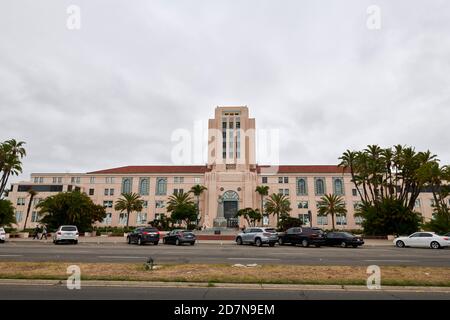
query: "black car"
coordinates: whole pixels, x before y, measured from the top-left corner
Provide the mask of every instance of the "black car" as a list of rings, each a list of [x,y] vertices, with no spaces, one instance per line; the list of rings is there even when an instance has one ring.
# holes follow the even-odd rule
[[[137,243],[135,244],[142,245],[146,243],[153,243],[154,245],[158,245],[160,238],[160,234],[158,229],[151,227],[139,227],[137,228],[127,235],[127,240],[128,244]]]
[[[278,241],[280,245],[288,244],[295,245],[300,244],[304,247],[308,247],[310,245],[315,245],[317,248],[324,244],[324,240],[323,236],[324,234],[323,230],[319,228],[303,227],[294,227],[289,229],[284,232],[278,234],[279,238]]]
[[[351,246],[355,248],[359,246],[362,246],[364,243],[363,239],[352,234],[348,232],[330,232],[326,234],[325,235],[325,245],[330,246],[336,246],[338,245],[342,247],[346,247]]]
[[[166,244],[171,244],[180,245],[184,243],[189,243],[190,245],[194,245],[196,240],[196,236],[194,235],[192,231],[186,230],[182,230],[178,229],[172,231],[166,235],[163,239],[163,243]]]

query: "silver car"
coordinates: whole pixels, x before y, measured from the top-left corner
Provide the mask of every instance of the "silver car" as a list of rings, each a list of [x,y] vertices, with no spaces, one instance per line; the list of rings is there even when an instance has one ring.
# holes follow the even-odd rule
[[[4,229],[5,228],[0,227],[0,243],[4,243],[6,239],[6,233]]]
[[[278,241],[278,236],[275,228],[261,227],[251,227],[238,234],[236,238],[236,242],[238,245],[247,244],[254,244],[259,247],[265,244],[269,244],[272,248]]]
[[[63,225],[58,228],[58,230],[54,233],[53,240],[53,244],[57,244],[61,242],[70,242],[75,244],[79,243],[78,242],[79,233],[77,227],[73,225]]]

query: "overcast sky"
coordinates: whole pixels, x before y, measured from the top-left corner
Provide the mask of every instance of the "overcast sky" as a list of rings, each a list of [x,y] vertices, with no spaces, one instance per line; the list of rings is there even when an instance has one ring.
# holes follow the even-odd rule
[[[192,130],[195,122],[212,118],[216,105],[247,105],[258,129],[280,129],[280,163],[285,164],[334,164],[345,149],[360,149],[369,144],[388,146],[399,144],[414,145],[418,151],[429,149],[445,163],[450,163],[450,1],[360,1],[294,1],[232,0],[225,1],[169,0],[159,1],[1,0],[0,8],[0,141],[12,138],[25,141],[28,154],[24,161],[24,174],[12,181],[28,179],[31,172],[83,172],[133,164],[171,164],[171,133],[180,128]],[[81,10],[81,30],[67,29],[67,6],[77,4]],[[374,4],[381,8],[381,28],[375,31],[367,27],[367,7]]]

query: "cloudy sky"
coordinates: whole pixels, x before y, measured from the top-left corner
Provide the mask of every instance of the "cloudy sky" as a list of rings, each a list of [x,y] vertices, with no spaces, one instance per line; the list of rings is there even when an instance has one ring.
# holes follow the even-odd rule
[[[222,0],[120,1],[2,0],[0,6],[0,141],[12,138],[26,141],[28,154],[24,162],[24,174],[13,180],[28,179],[30,172],[83,172],[130,164],[171,164],[172,133],[178,129],[192,130],[195,123],[212,117],[216,105],[247,105],[259,129],[280,131],[280,162],[284,164],[334,164],[345,149],[357,149],[373,143],[387,146],[398,144],[414,145],[418,150],[430,149],[445,163],[450,163],[450,2],[446,0],[412,1],[328,1]],[[81,8],[81,30],[67,29],[68,8],[73,3]],[[377,5],[381,11],[381,29],[369,29],[367,7]]]

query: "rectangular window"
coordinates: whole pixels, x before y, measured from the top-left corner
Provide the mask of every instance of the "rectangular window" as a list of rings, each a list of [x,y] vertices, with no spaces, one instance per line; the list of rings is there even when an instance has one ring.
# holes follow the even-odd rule
[[[333,188],[333,192],[334,194],[339,196],[344,195],[344,186],[343,179],[339,177],[334,177],[332,178]]]
[[[39,183],[43,183],[44,182],[44,178],[42,177],[39,178]]]
[[[57,177],[53,177],[52,179],[52,183],[57,183]]]
[[[147,220],[147,213],[142,212],[138,212],[137,215],[136,222],[138,225],[145,224],[146,224]]]
[[[284,177],[284,183],[289,183],[289,178],[288,177]]]
[[[297,201],[297,205],[298,209],[307,209],[308,207],[308,201]]]
[[[95,177],[90,177],[90,184],[94,184],[95,182]]]
[[[163,200],[156,200],[155,205],[156,208],[164,208],[165,206],[165,204]]]
[[[112,208],[113,206],[113,201],[107,200],[108,201],[103,201],[103,206],[106,208]]]
[[[347,225],[347,220],[346,216],[337,216],[336,219],[336,224],[339,225]]]
[[[279,189],[278,194],[283,195],[283,189]]]
[[[92,196],[94,195],[94,189],[90,188],[92,189],[89,189],[89,195]]]
[[[58,177],[57,182],[58,183],[62,183],[62,177]]]
[[[111,188],[109,194],[110,192],[110,196],[113,196],[114,194],[114,190],[115,189]]]
[[[354,210],[358,210],[362,203],[361,201],[355,201],[354,203],[353,201],[353,206]]]
[[[354,219],[356,225],[361,225],[363,221],[363,218],[359,216],[355,216]]]
[[[167,191],[167,178],[159,177],[156,180],[156,195],[166,195]]]
[[[284,189],[284,195],[288,196],[289,194],[289,189]]]
[[[17,201],[17,205],[25,205],[25,198],[18,198]]]
[[[283,177],[278,177],[278,183],[283,183]]]
[[[32,211],[31,223],[32,222],[37,222],[39,221],[38,212],[36,211]]]
[[[174,183],[177,184],[184,183],[184,177],[174,177]]]
[[[104,189],[104,195],[107,196],[108,196],[109,193],[109,189]]]
[[[121,225],[125,225],[127,221],[127,214],[125,213],[120,213],[119,216],[119,224]]]
[[[352,196],[357,196],[357,189],[354,189],[353,187],[352,192]]]
[[[173,194],[175,194],[175,195],[183,193],[184,190],[182,189],[174,189]]]
[[[262,177],[262,182],[263,184],[267,184],[268,182],[268,177]]]
[[[201,180],[200,179],[199,177],[195,177],[194,179],[194,183],[199,184]]]
[[[38,177],[34,177],[34,183],[38,183],[39,182],[39,178]]]
[[[17,211],[15,214],[16,222],[18,223],[22,221],[22,213],[21,211]]]
[[[106,215],[102,222],[103,224],[110,225],[112,221],[112,214],[110,213],[106,213]]]
[[[143,208],[148,208],[148,202],[149,201],[145,200],[143,202]]]
[[[310,225],[310,219],[309,214],[299,214],[298,217],[302,223],[303,226],[307,226]]]
[[[317,216],[317,225],[328,225],[328,217],[326,216]]]

